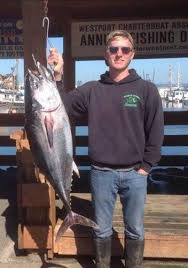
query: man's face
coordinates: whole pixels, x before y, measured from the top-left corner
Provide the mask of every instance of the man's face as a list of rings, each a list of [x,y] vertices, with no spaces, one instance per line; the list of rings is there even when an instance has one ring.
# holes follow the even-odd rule
[[[123,38],[118,38],[118,40],[112,40],[108,45],[105,55],[105,59],[107,62],[111,71],[115,70],[116,71],[122,71],[126,70],[129,64],[133,58],[134,56],[134,50],[130,41],[126,38],[125,38],[121,37]]]

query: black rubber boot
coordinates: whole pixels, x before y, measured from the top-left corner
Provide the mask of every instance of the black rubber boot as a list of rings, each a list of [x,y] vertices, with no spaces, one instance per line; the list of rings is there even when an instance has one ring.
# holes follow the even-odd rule
[[[141,268],[143,258],[144,248],[144,240],[137,240],[129,239],[125,239],[125,268]]]
[[[107,237],[109,238],[95,238],[94,241],[95,248],[96,260],[96,268],[110,268],[111,256],[111,237]]]

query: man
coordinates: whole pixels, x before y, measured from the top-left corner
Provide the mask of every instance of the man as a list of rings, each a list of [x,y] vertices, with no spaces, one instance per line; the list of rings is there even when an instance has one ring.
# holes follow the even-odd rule
[[[109,268],[111,256],[112,220],[114,207],[117,195],[119,194],[123,209],[125,232],[125,268],[137,268],[141,267],[143,257],[144,245],[144,207],[147,189],[147,176],[152,167],[160,160],[160,150],[163,139],[163,113],[161,101],[158,91],[155,85],[148,81],[143,80],[133,69],[127,69],[135,53],[133,37],[127,32],[118,30],[110,33],[107,37],[105,53],[105,61],[109,67],[109,71],[102,75],[100,81],[92,81],[85,84],[70,92],[66,98],[68,112],[75,118],[79,118],[86,114],[88,115],[89,138],[89,155],[92,163],[91,176],[91,189],[95,220],[101,229],[95,231],[94,239],[96,252],[96,268]],[[63,63],[62,59],[56,50],[52,49],[49,59],[50,64],[55,63],[55,76],[57,80],[61,80],[61,75]]]

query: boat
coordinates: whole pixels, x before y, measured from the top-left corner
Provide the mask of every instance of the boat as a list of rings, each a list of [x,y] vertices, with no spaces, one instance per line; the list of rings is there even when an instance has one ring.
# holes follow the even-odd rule
[[[188,88],[185,95],[184,93],[183,104],[183,105],[188,106]]]
[[[15,70],[17,70],[18,59],[17,61],[16,59],[16,64],[11,73],[6,75],[0,75],[0,113],[24,113],[24,91],[23,87],[17,85],[17,71],[15,74]]]
[[[11,90],[4,89],[0,88],[0,113],[20,113],[24,112],[24,96],[22,92],[18,91],[16,93]]]
[[[166,102],[179,103],[183,103],[183,101],[186,97],[188,93],[188,91],[182,86],[180,81],[181,76],[180,71],[180,66],[178,65],[177,79],[177,83],[175,86],[173,83],[172,72],[172,68],[173,67],[169,66],[169,87],[162,90],[163,89],[159,89],[159,94],[160,94],[162,98],[164,98]]]
[[[187,94],[186,90],[183,88],[173,87],[172,89],[168,91],[168,93],[166,97],[166,100],[169,102],[173,102],[177,103],[179,102],[183,102],[184,96],[186,94]]]

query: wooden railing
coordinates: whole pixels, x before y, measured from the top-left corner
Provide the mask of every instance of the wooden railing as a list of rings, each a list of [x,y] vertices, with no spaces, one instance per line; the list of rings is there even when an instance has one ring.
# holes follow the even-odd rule
[[[0,114],[0,128],[5,127],[3,128],[10,127],[16,127],[19,129],[23,128],[24,124],[24,114]],[[177,125],[177,129],[179,125],[188,125],[188,111],[183,111],[179,112],[164,112],[165,125]],[[175,155],[177,154],[169,155],[163,155],[159,164],[159,166],[184,166],[188,165],[188,152],[187,155]],[[171,146],[175,147],[180,146],[188,146],[188,134],[186,135],[165,135],[164,142],[163,146]],[[16,155],[6,155],[1,152],[0,157],[0,166],[11,166],[16,165]],[[2,135],[0,134],[0,147],[15,147],[15,141],[11,140],[9,136]],[[88,155],[76,155],[75,158],[77,165],[81,167],[90,165]],[[88,137],[84,136],[76,135],[74,140],[75,142],[75,146],[82,147],[88,147]],[[86,126],[87,122],[84,120],[75,124],[78,126]]]

